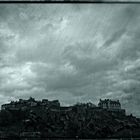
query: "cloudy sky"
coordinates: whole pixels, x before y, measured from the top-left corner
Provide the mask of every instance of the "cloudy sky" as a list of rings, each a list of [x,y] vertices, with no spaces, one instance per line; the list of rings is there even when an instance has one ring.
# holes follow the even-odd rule
[[[80,102],[92,102],[96,104],[100,98],[105,98],[118,99],[122,102],[122,107],[127,109],[128,114],[131,112],[135,115],[140,116],[140,45],[140,5],[118,4],[51,4],[39,5],[35,4],[31,5],[15,4],[1,4],[0,7],[0,104],[21,98],[27,99],[31,96],[37,99],[47,98],[50,100],[59,99],[62,105],[71,105]]]

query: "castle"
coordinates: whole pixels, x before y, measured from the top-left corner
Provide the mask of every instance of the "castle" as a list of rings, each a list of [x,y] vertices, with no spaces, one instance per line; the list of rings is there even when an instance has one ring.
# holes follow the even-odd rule
[[[99,101],[98,106],[104,109],[116,110],[120,110],[121,109],[121,105],[119,101],[120,100],[114,101],[109,99],[101,100],[100,98],[100,103]]]
[[[8,104],[4,104],[1,106],[1,110],[11,110],[16,111],[21,110],[25,110],[32,109],[32,108],[41,106],[42,108],[47,109],[49,108],[51,111],[56,112],[64,112],[62,111],[66,112],[69,111],[73,108],[72,106],[68,107],[64,107],[60,106],[60,104],[58,100],[49,101],[48,99],[42,99],[42,101],[37,101],[33,98],[31,97],[27,100],[19,99],[19,101],[12,101]],[[104,109],[105,110],[109,111],[113,113],[117,113],[125,115],[125,110],[123,109],[121,109],[121,105],[119,101],[120,100],[114,101],[109,99],[101,100],[101,98],[98,104],[98,107],[95,105],[91,103],[83,104],[79,105],[84,109],[85,108],[94,108],[94,110]],[[78,108],[78,103],[77,106]],[[79,111],[81,110],[80,108]]]
[[[111,100],[109,99],[101,100],[101,98],[98,104],[98,107],[104,109],[105,109],[111,112],[119,112],[120,114],[124,114],[125,116],[125,110],[123,109],[121,109],[121,105],[119,101],[120,100]]]
[[[61,106],[58,100],[54,100],[50,101],[48,99],[36,100],[31,97],[28,99],[20,99],[17,101],[13,101],[7,104],[3,104],[1,107],[0,116],[0,129],[3,131],[0,131],[0,138],[12,136],[16,136],[22,139],[28,137],[37,137],[49,138],[53,137],[60,138],[69,137],[78,138],[108,138],[112,135],[112,138],[119,136],[121,131],[121,138],[126,130],[126,129],[133,130],[137,133],[138,128],[140,133],[140,120],[132,115],[125,115],[125,110],[121,108],[121,103],[117,100],[104,99],[100,99],[97,106],[90,102],[86,103],[78,103],[72,106]],[[126,135],[128,135],[130,131],[127,131]]]
[[[2,110],[26,110],[26,109],[38,106],[47,107],[53,108],[54,107],[60,107],[60,104],[58,100],[56,100],[50,101],[46,99],[42,99],[42,101],[37,101],[33,98],[31,96],[28,100],[18,99],[20,100],[15,102],[13,101],[12,101],[8,104],[3,104],[1,107]]]

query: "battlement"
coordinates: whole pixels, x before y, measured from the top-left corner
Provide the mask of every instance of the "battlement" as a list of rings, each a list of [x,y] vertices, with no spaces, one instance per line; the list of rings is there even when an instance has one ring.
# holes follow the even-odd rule
[[[43,101],[38,101],[31,97],[27,100],[19,99],[19,101],[14,101],[16,102],[12,101],[11,102],[7,104],[3,104],[1,107],[1,110],[21,110],[19,109],[24,110],[28,109],[27,108],[39,106],[44,106],[48,107],[46,106],[51,107],[60,107],[60,104],[58,100],[49,101],[46,99],[41,100]]]
[[[71,107],[61,107],[60,104],[59,100],[54,100],[50,101],[47,99],[42,99],[42,101],[38,101],[31,97],[30,98],[26,100],[20,99],[18,100],[20,101],[12,101],[8,104],[3,104],[1,107],[2,110],[26,110],[36,107],[48,108],[56,112],[57,111],[61,111],[62,113],[62,111],[66,112],[71,110]],[[85,103],[77,104],[75,105],[79,111],[88,109],[89,111],[90,109],[90,108],[98,110],[99,109],[105,109],[111,112],[117,112],[115,113],[125,114],[125,110],[123,109],[121,109],[121,105],[119,101],[120,100],[111,100],[109,99],[101,100],[101,98],[98,104],[98,107],[95,105],[91,103],[87,103],[83,104]]]

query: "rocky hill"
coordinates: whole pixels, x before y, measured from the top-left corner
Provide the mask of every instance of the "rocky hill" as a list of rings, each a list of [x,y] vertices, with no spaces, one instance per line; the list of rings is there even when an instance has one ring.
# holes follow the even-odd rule
[[[52,102],[54,101],[39,102],[34,101],[37,104],[29,104],[34,100],[32,99],[25,101],[29,105],[25,107],[25,103],[23,100],[18,102],[13,102],[8,105],[4,105],[0,113],[0,137],[17,137],[29,135],[37,133],[41,137],[67,137],[76,138],[74,137],[83,138],[105,138],[136,137],[140,137],[140,119],[135,117],[132,115],[128,116],[120,112],[112,111],[98,107],[91,103],[82,104],[78,104],[68,107],[61,107],[58,101]],[[15,107],[14,104],[18,105],[18,107]],[[18,103],[21,102],[22,106]]]

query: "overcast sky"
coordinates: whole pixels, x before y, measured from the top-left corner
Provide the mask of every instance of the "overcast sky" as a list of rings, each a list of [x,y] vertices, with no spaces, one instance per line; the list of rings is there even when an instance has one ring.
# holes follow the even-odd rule
[[[140,39],[140,5],[116,4],[51,4],[44,4],[39,5],[35,4],[31,5],[15,4],[1,4],[0,7],[0,104],[21,98],[27,99],[31,96],[37,99],[47,98],[48,100],[59,99],[62,105],[71,105],[80,102],[92,102],[96,104],[100,98],[108,98],[116,100],[119,99],[122,104],[122,107],[126,109],[128,113],[132,113],[135,115],[140,116]]]

